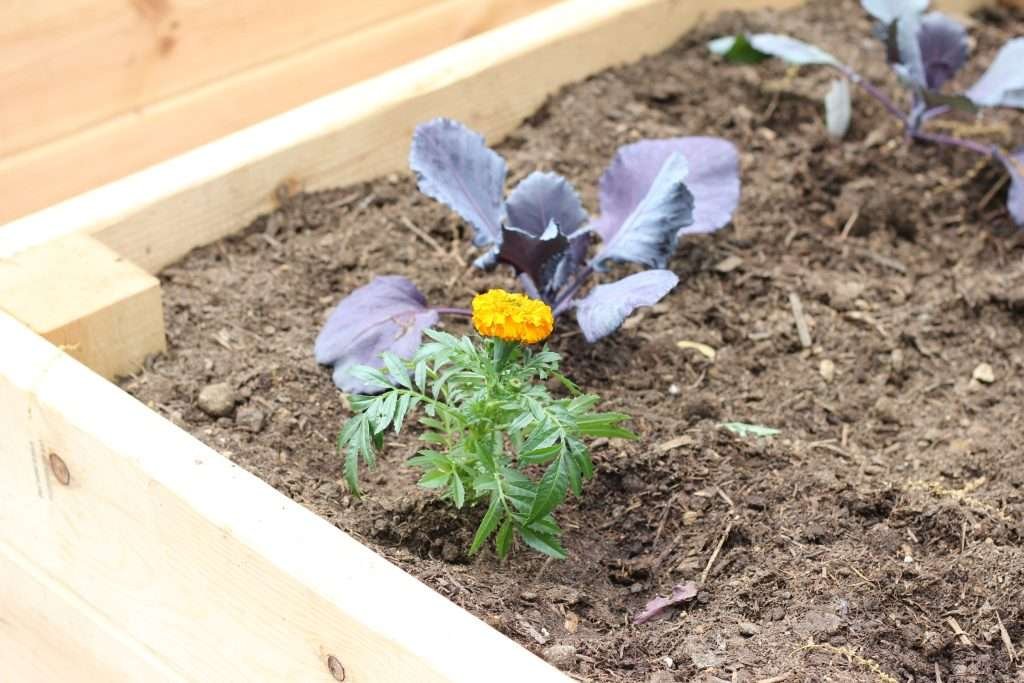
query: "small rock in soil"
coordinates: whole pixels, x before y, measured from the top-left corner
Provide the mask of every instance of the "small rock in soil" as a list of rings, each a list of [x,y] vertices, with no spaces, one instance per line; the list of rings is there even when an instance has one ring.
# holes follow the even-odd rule
[[[883,422],[893,424],[900,424],[899,407],[895,400],[885,396],[881,396],[876,401],[874,407],[875,414]]]
[[[986,363],[981,363],[976,366],[972,374],[972,378],[984,384],[992,384],[995,380],[994,372],[990,364]]]
[[[237,426],[241,429],[254,433],[259,433],[263,429],[265,421],[265,414],[258,408],[246,405],[239,408],[236,415],[235,421]]]
[[[738,626],[738,630],[741,635],[745,637],[751,637],[758,634],[760,632],[760,628],[757,624],[750,622],[741,622]]]
[[[216,383],[205,387],[199,392],[197,403],[203,412],[212,417],[223,417],[228,415],[233,411],[236,399],[235,393],[231,386],[226,383]]]
[[[545,648],[542,652],[542,657],[551,664],[559,668],[568,669],[572,667],[575,662],[576,647],[566,644],[556,644]]]
[[[819,373],[826,383],[831,383],[835,377],[835,367],[834,362],[828,359],[822,359],[819,365]]]
[[[854,303],[865,291],[865,286],[855,281],[840,281],[834,285],[829,295],[831,305],[838,310],[847,310],[853,307]]]

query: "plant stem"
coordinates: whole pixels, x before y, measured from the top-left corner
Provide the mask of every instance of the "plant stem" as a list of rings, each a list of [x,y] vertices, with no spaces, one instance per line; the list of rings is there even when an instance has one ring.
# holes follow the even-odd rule
[[[938,133],[934,133],[919,130],[912,135],[916,139],[930,142],[941,145],[956,147],[974,152],[990,158],[1001,158],[1001,150],[996,146],[960,138]]]
[[[972,140],[963,139],[939,133],[934,133],[914,128],[911,124],[910,116],[900,110],[898,106],[883,92],[873,84],[866,80],[851,68],[840,63],[836,68],[849,80],[860,87],[883,106],[887,111],[901,121],[908,136],[913,139],[940,145],[956,147],[977,153],[990,158],[1004,160],[1004,155],[998,146],[990,145]],[[948,106],[943,105],[926,110],[921,117],[922,122],[943,114],[950,110]]]
[[[432,310],[440,314],[452,315],[472,318],[472,312],[470,309],[453,307],[433,307]]]
[[[838,64],[834,67],[841,72],[848,80],[863,89],[886,109],[891,114],[907,125],[908,121],[907,115],[882,91],[851,68],[843,64]]]
[[[556,317],[569,308],[574,294],[576,293],[595,271],[593,265],[587,265],[586,267],[573,282],[557,299],[553,307],[553,313]]]
[[[519,274],[518,278],[521,285],[529,297],[535,299],[540,299],[542,298],[536,285],[531,277],[524,272]]]

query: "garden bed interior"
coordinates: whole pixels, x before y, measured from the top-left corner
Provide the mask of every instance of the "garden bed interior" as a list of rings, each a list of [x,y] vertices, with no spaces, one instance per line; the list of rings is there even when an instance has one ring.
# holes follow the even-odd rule
[[[856,1],[815,2],[795,10],[724,15],[660,54],[565,87],[496,147],[509,160],[511,183],[536,169],[555,170],[576,183],[588,208],[596,209],[596,181],[618,146],[642,138],[717,134],[742,150],[742,200],[732,225],[714,236],[685,238],[671,266],[682,282],[662,304],[641,311],[618,334],[586,345],[570,317],[559,322],[550,344],[563,355],[567,374],[612,409],[632,414],[639,441],[595,443],[596,476],[559,516],[570,560],[551,562],[521,547],[503,564],[488,550],[471,559],[465,553],[482,510],[462,515],[416,486],[417,472],[402,463],[416,450],[415,432],[389,438],[378,468],[364,474],[367,496],[358,501],[346,492],[333,437],[349,412],[328,371],[312,361],[312,340],[339,297],[381,274],[412,278],[432,303],[461,306],[490,286],[515,287],[510,273],[473,271],[465,226],[444,207],[420,194],[405,172],[341,189],[295,194],[241,232],[190,254],[161,272],[169,347],[122,385],[146,404],[499,630],[579,678],[592,681],[757,680],[793,671],[796,680],[1020,681],[1009,644],[1024,650],[1024,457],[1024,244],[993,188],[1002,170],[960,153],[902,142],[897,124],[867,97],[856,95],[853,127],[847,139],[836,143],[825,134],[820,101],[830,77],[823,69],[725,65],[704,48],[711,37],[744,30],[786,33],[818,43],[889,89],[897,87]],[[1003,8],[981,10],[970,23],[974,57],[957,82],[970,83],[1008,37],[1024,34],[1024,14]],[[664,620],[635,626],[631,618],[647,600],[706,573],[698,599]],[[196,403],[200,390],[215,382],[230,385],[236,405],[229,416],[212,419]],[[1021,113],[989,114],[1008,145],[1024,143]],[[732,420],[780,429],[773,439],[741,438],[719,427]],[[801,301],[813,344],[801,346],[791,306],[793,294]],[[679,341],[701,342],[717,350],[713,361]],[[974,378],[980,364],[991,366],[993,382]],[[407,228],[407,222],[431,236],[436,248]]]

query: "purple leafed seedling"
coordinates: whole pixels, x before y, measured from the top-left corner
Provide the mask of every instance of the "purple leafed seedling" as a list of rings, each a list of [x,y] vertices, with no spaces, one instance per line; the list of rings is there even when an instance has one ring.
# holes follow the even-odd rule
[[[641,141],[621,147],[600,180],[600,216],[590,221],[572,184],[557,173],[534,171],[505,196],[506,162],[487,146],[482,136],[450,119],[436,119],[416,128],[409,161],[421,191],[451,208],[472,227],[474,245],[487,249],[474,263],[487,271],[503,263],[513,268],[525,293],[550,305],[556,316],[574,310],[585,339],[591,343],[615,331],[636,308],[655,304],[677,285],[678,277],[666,268],[681,236],[717,231],[730,221],[740,193],[738,152],[730,142],[712,137],[690,137]],[[466,309],[430,306],[414,284],[401,276],[378,277],[340,301],[315,342],[316,361],[334,367],[334,382],[344,391],[359,393],[376,391],[350,372],[357,364],[383,368],[381,354],[388,351],[406,359],[418,348],[423,331],[436,323],[440,314],[470,315]],[[583,293],[593,274],[607,271],[617,261],[641,265],[646,269]],[[601,244],[591,249],[595,236]]]
[[[903,110],[879,88],[830,54],[814,46],[787,36],[769,33],[721,37],[709,43],[710,50],[732,62],[755,63],[774,56],[794,65],[823,65],[837,70],[842,77],[836,80],[825,98],[826,123],[830,134],[838,139],[845,135],[851,119],[850,83],[860,87],[902,122],[907,139],[964,149],[1000,161],[1006,168],[1011,178],[1007,201],[1010,215],[1018,226],[1024,226],[1024,148],[1011,152],[996,145],[928,130],[927,122],[957,111],[976,113],[981,107],[1011,107],[1024,109],[1024,37],[1013,38],[1003,46],[988,69],[975,84],[962,93],[946,93],[943,88],[967,61],[969,48],[965,27],[937,12],[926,13],[929,0],[861,0],[862,7],[877,21],[876,34],[883,44],[887,59],[910,94],[910,110]]]

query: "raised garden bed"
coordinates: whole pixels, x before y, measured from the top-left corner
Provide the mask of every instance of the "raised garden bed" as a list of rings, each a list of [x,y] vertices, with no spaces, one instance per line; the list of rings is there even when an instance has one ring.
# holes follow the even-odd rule
[[[0,366],[4,445],[18,474],[5,490],[3,576],[22,589],[2,597],[31,618],[44,600],[69,619],[67,630],[42,623],[0,643],[32,642],[41,662],[55,647],[69,653],[126,650],[116,662],[99,656],[100,673],[207,678],[247,672],[259,678],[346,675],[348,680],[558,680],[558,675],[496,633],[502,632],[586,680],[849,680],[1014,680],[1022,636],[1024,465],[1021,460],[1022,244],[999,201],[985,200],[997,174],[953,153],[884,143],[896,133],[870,102],[858,100],[853,132],[843,144],[827,140],[817,101],[828,81],[812,69],[788,78],[783,66],[727,67],[706,55],[705,40],[736,29],[773,30],[815,39],[884,83],[890,75],[860,55],[868,24],[853,2],[820,3],[785,14],[730,15],[689,35],[667,53],[597,75],[552,97],[501,145],[516,178],[541,164],[590,189],[616,146],[645,135],[716,134],[735,141],[744,153],[744,196],[732,228],[715,237],[690,240],[671,265],[684,282],[671,297],[595,347],[564,331],[552,338],[574,378],[635,418],[640,442],[597,446],[598,476],[562,519],[570,561],[549,563],[522,550],[503,566],[487,553],[471,561],[463,555],[476,520],[453,515],[413,486],[415,475],[401,466],[414,441],[398,439],[359,503],[345,495],[332,437],[347,411],[327,375],[309,358],[310,345],[329,306],[375,272],[413,275],[429,295],[463,298],[506,279],[463,269],[471,253],[452,245],[460,223],[416,192],[405,174],[316,193],[281,194],[282,205],[238,234],[175,262],[189,248],[243,225],[240,214],[203,222],[204,231],[161,242],[160,217],[199,203],[157,199],[132,220],[98,225],[96,235],[162,273],[170,348],[124,385],[144,402],[489,623],[489,630],[242,472],[7,320],[2,333],[18,350]],[[674,3],[625,3],[501,65],[505,74],[552,64],[551,85],[597,69],[557,75],[557,56],[636,34],[667,43]],[[699,598],[669,620],[634,626],[630,617],[651,597],[686,579],[702,580]],[[994,9],[976,17],[977,52],[986,56],[1023,26],[1021,14]],[[228,382],[239,403],[229,418],[211,419],[195,403],[200,388]],[[408,128],[426,116],[451,113],[488,130],[467,105],[409,109],[389,109]],[[397,168],[405,142],[388,140],[381,165],[327,176],[340,184]],[[717,426],[732,419],[772,426],[783,432],[770,440],[739,438]],[[134,329],[94,305],[97,330]],[[800,300],[811,343],[803,345],[794,322],[793,297]],[[249,171],[235,175],[249,198],[267,176]],[[149,290],[144,283],[104,298],[137,303]],[[701,342],[717,350],[712,360],[679,341]],[[211,634],[238,639],[231,653]],[[440,246],[424,246],[406,221]],[[473,76],[444,85],[452,96]]]

